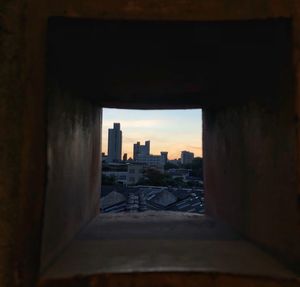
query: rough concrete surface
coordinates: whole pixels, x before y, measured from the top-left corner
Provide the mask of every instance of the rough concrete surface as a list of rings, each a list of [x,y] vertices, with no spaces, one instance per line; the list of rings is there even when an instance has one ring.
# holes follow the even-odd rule
[[[34,286],[38,276],[44,201],[46,156],[46,112],[45,65],[47,22],[49,17],[60,16],[76,18],[105,19],[180,20],[202,20],[207,21],[264,19],[285,17],[290,18],[293,25],[293,74],[294,78],[293,92],[295,96],[290,99],[295,103],[293,111],[287,108],[286,112],[296,121],[293,131],[297,136],[297,143],[289,135],[286,140],[291,142],[287,145],[296,146],[292,155],[296,160],[295,167],[298,173],[295,186],[283,191],[280,196],[290,192],[295,195],[295,188],[299,192],[299,141],[300,73],[299,64],[300,44],[300,5],[298,0],[241,0],[237,1],[227,0],[171,0],[144,1],[122,0],[111,1],[107,0],[98,1],[92,0],[81,1],[55,0],[3,0],[0,4],[0,136],[0,194],[1,198],[0,221],[0,285],[5,287],[18,286]],[[189,280],[190,285],[200,282],[200,278],[190,275],[181,280],[177,275],[167,275],[160,278],[162,284],[177,283],[181,286]],[[252,223],[261,219],[262,210],[269,204],[260,200],[259,193],[252,198],[254,208],[261,211],[256,213],[257,217],[253,217]],[[105,278],[116,285],[122,282],[130,285],[131,279],[126,275],[118,277],[110,276]],[[264,229],[251,224],[252,233],[262,239],[266,238]],[[288,236],[292,242],[288,247],[288,243],[281,249],[290,248],[289,254],[300,244],[292,238],[294,233],[289,231]],[[228,286],[246,286],[241,281],[233,283],[232,278],[226,278]],[[158,274],[142,275],[137,280],[157,279]],[[282,213],[290,209],[295,209],[294,204],[287,207],[290,198],[289,194]],[[272,213],[264,219],[272,228],[274,220]],[[279,229],[284,221],[289,222],[290,218],[287,211],[287,217],[282,217]],[[280,235],[280,245],[289,240],[283,239],[285,228]],[[270,286],[268,282],[259,281],[256,286]],[[266,150],[272,146],[273,137],[269,137],[270,144],[264,145]],[[282,175],[276,172],[276,179]],[[74,284],[81,284],[79,278]],[[287,162],[291,153],[287,152]],[[211,286],[216,286],[217,278]],[[271,233],[274,238],[279,234]],[[273,179],[270,173],[268,180]],[[298,224],[293,227],[300,229]],[[277,209],[283,209],[278,204]],[[299,206],[297,218],[299,221]]]
[[[149,287],[166,286],[171,287],[182,286],[197,287],[201,286],[210,287],[239,287],[243,286],[276,287],[299,287],[299,282],[292,280],[281,279],[276,280],[267,278],[248,276],[239,276],[227,274],[221,275],[207,272],[203,273],[197,272],[153,272],[145,273],[139,272],[141,273],[106,274],[78,277],[70,279],[50,280],[42,281],[39,286],[44,287],[75,287],[114,287],[118,286],[127,287]]]
[[[295,275],[274,259],[249,242],[245,241],[225,226],[214,221],[202,215],[173,212],[147,212],[132,214],[116,214],[112,215],[100,214],[82,231],[57,260],[42,276],[42,282],[50,279],[67,278],[97,274],[149,272],[205,272],[217,274],[233,274],[241,276],[253,276],[287,280],[296,279]]]
[[[261,244],[283,258],[295,267],[299,266],[299,225],[298,221],[295,152],[296,154],[294,123],[291,112],[287,112],[293,107],[288,103],[283,101],[274,107],[269,104],[265,106],[252,105],[233,108],[225,108],[217,111],[209,110],[204,110],[204,142],[206,199],[207,214],[225,221],[249,238]],[[285,93],[284,98],[288,101]]]
[[[75,98],[71,98],[66,91],[61,91],[59,86],[52,84],[48,90],[48,97],[47,172],[47,176],[46,203],[45,203],[41,268],[47,266],[79,231],[84,226],[98,213],[99,201],[100,162],[100,121],[101,114],[98,108],[83,100]]]

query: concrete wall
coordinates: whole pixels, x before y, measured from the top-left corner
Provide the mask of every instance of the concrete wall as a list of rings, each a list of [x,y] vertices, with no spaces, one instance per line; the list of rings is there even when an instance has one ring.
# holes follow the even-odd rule
[[[41,268],[43,268],[49,264],[83,226],[98,213],[99,201],[100,159],[100,132],[101,116],[100,111],[97,107],[86,101],[71,94],[54,81],[49,80],[47,90],[48,96],[47,109],[48,107],[47,144],[47,184],[45,202]]]
[[[258,243],[293,265],[296,269],[299,264],[299,233],[298,224],[296,166],[295,123],[292,113],[288,114],[286,105],[267,107],[254,104],[247,104],[241,107],[219,109],[218,111],[204,110],[204,139],[206,206],[208,214],[229,224],[248,238]]]
[[[0,196],[1,200],[0,215],[0,286],[33,286],[38,274],[40,252],[43,200],[45,185],[46,148],[45,127],[46,118],[45,103],[45,49],[47,21],[49,17],[57,16],[105,19],[197,20],[206,20],[211,21],[226,20],[264,19],[278,17],[292,17],[294,33],[294,60],[296,79],[296,99],[295,112],[299,116],[300,82],[299,64],[300,46],[300,12],[299,1],[277,0],[245,0],[241,1],[223,0],[161,0],[129,1],[119,0],[115,1],[105,0],[100,1],[90,0],[83,1],[79,0],[3,0],[0,5],[0,136],[1,140],[0,173]],[[225,117],[238,127],[238,120],[232,119],[234,113],[229,110],[225,110],[216,117],[215,127],[220,128],[220,118]],[[247,107],[236,112],[243,117],[242,123],[246,124],[247,115],[261,114],[260,109]],[[262,143],[265,136],[254,133],[268,129],[253,128],[252,136]],[[298,132],[297,151],[294,155],[299,174],[299,156],[300,137]],[[268,121],[258,116],[257,123],[269,123],[271,116]],[[273,124],[272,134],[266,138],[270,140],[276,138]],[[294,196],[294,188],[288,198],[288,203]],[[266,239],[265,232],[261,231],[259,238]],[[264,143],[265,150],[273,145]],[[249,145],[244,144],[243,150],[248,150]],[[282,124],[279,129],[283,131],[286,124]],[[287,211],[287,220],[292,215]],[[292,154],[287,151],[287,159]],[[264,214],[263,210],[254,214]],[[263,225],[254,226],[258,230]],[[273,159],[272,155],[266,151],[269,157]],[[249,124],[254,127],[254,121]]]
[[[295,111],[295,91],[292,61],[292,50],[289,46],[291,41],[287,28],[286,38],[263,47],[258,53],[253,56],[250,48],[243,56],[252,57],[251,61],[252,65],[248,65],[247,60],[241,61],[245,67],[246,73],[241,69],[240,74],[242,79],[235,77],[241,85],[232,83],[226,71],[228,67],[221,71],[224,75],[221,84],[221,89],[224,95],[240,94],[240,100],[235,102],[229,101],[217,107],[209,107],[203,111],[204,119],[204,164],[207,213],[231,225],[245,236],[271,251],[278,256],[284,259],[296,268],[300,268],[300,247],[298,243],[300,238],[299,221],[297,170],[297,146],[296,142],[298,122]],[[239,59],[239,49],[233,58]],[[256,55],[263,55],[258,61]],[[269,50],[264,56],[263,51]],[[234,69],[235,63],[230,69]],[[263,74],[259,75],[264,68]],[[245,75],[248,80],[244,80]]]
[[[0,133],[0,286],[22,286],[26,284],[31,287],[38,274],[41,242],[41,232],[44,182],[45,160],[45,132],[44,109],[43,80],[43,60],[41,56],[44,51],[37,52],[35,48],[27,49],[27,43],[31,41],[27,37],[26,31],[28,23],[27,18],[27,12],[24,1],[1,1],[0,6]],[[31,52],[41,60],[37,61],[42,65],[31,63],[28,56]],[[34,71],[33,66],[40,67],[39,71],[33,75]]]
[[[205,181],[207,192],[207,210],[209,214],[229,223],[244,235],[270,250],[291,264],[294,268],[299,269],[299,219],[297,169],[297,157],[298,153],[296,141],[298,121],[295,111],[295,91],[292,62],[291,48],[282,54],[279,49],[279,54],[274,58],[272,71],[265,71],[265,80],[259,85],[254,84],[251,88],[256,97],[242,102],[216,108],[209,108],[204,111],[204,129]],[[275,45],[272,50],[276,50]]]

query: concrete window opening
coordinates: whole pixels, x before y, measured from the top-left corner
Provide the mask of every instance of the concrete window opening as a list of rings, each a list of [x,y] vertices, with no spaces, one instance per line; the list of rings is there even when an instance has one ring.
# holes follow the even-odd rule
[[[163,274],[175,281],[179,273],[198,276],[205,280],[219,274],[236,276],[248,283],[260,279],[273,282],[294,280],[294,274],[287,266],[296,268],[300,252],[296,241],[297,195],[295,165],[295,120],[291,116],[294,103],[291,51],[291,25],[289,19],[214,22],[180,21],[130,21],[53,18],[48,22],[47,71],[47,173],[41,265],[41,286],[54,286],[64,278],[73,278],[80,274],[80,280],[99,285],[113,278],[118,281],[127,276],[159,276]],[[99,214],[99,188],[102,164],[100,146],[102,138],[100,130],[103,125],[102,107],[124,109],[203,109],[203,136],[205,195],[205,214],[164,213],[159,217],[151,213]]]
[[[202,143],[202,114],[200,109],[188,110],[136,110],[114,109],[103,109],[102,142],[102,173],[100,207],[100,213],[135,212],[158,211],[175,211],[199,213],[204,214],[204,195],[203,172]]]

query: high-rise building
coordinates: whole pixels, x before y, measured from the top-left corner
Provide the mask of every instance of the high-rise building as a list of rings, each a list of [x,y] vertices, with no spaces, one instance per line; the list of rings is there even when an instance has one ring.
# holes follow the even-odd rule
[[[145,157],[150,155],[150,141],[145,141],[145,145],[141,145],[140,142],[137,142],[134,146],[133,154],[134,160],[137,160],[138,156],[140,156]]]
[[[192,163],[192,162],[194,158],[194,153],[187,151],[182,151],[181,154],[181,163],[183,164],[187,164]]]
[[[124,153],[123,157],[123,161],[127,161],[127,156],[128,158],[127,153]]]
[[[120,123],[114,123],[113,128],[108,130],[108,160],[111,162],[116,162],[121,161],[122,147],[122,132],[120,129]]]

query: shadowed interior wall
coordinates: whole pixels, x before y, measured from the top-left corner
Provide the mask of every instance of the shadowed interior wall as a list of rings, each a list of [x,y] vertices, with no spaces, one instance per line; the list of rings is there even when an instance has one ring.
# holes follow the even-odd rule
[[[267,73],[265,77],[275,77],[270,82],[273,86],[265,87],[263,94],[260,86],[256,86],[257,99],[244,104],[215,108],[209,108],[203,111],[204,133],[204,162],[206,198],[206,209],[208,214],[223,221],[227,222],[247,237],[262,245],[298,268],[300,261],[299,234],[297,210],[296,137],[296,127],[297,123],[294,111],[294,99],[291,62],[288,58],[288,53],[284,53],[277,64],[277,73]]]
[[[299,117],[300,111],[299,96],[300,86],[300,32],[300,2],[296,0],[242,0],[238,1],[226,0],[212,0],[208,1],[192,0],[154,0],[132,1],[118,0],[114,1],[106,0],[97,1],[93,0],[76,0],[72,1],[62,0],[10,0],[1,2],[0,9],[0,124],[0,153],[0,194],[1,198],[0,221],[1,228],[0,241],[0,286],[34,286],[37,279],[41,238],[41,231],[43,200],[45,185],[44,169],[46,165],[45,144],[45,101],[46,97],[44,85],[45,79],[45,38],[48,17],[58,16],[97,19],[131,19],[212,21],[262,19],[285,17],[290,17],[293,21],[295,74],[297,79],[296,102]],[[220,180],[224,179],[219,168],[217,172]],[[298,136],[297,147],[299,151],[300,137]],[[222,112],[233,114],[230,110]],[[220,121],[215,125],[220,128]],[[256,138],[263,140],[262,135]],[[297,152],[294,156],[299,160]],[[220,139],[221,144],[226,140]],[[212,145],[217,142],[211,140]]]
[[[204,121],[205,127],[204,142],[207,201],[209,214],[230,224],[243,234],[272,250],[285,259],[297,258],[296,235],[296,217],[297,213],[295,153],[296,129],[294,118],[294,100],[292,74],[291,26],[289,19],[282,19],[263,21],[194,22],[140,21],[100,21],[59,18],[50,18],[48,30],[50,72],[66,91],[99,105],[126,108],[133,105],[142,108],[167,107],[203,107],[205,116]],[[281,206],[290,207],[289,212],[281,213]],[[275,174],[278,182],[272,181]],[[152,102],[148,102],[151,95]]]
[[[47,153],[47,182],[46,199],[44,220],[42,254],[42,268],[46,266],[65,246],[84,225],[93,217],[97,214],[99,206],[100,152],[100,127],[101,123],[100,114],[100,110],[89,102],[71,95],[54,81],[49,81],[48,91],[48,102],[47,106],[48,110]]]

